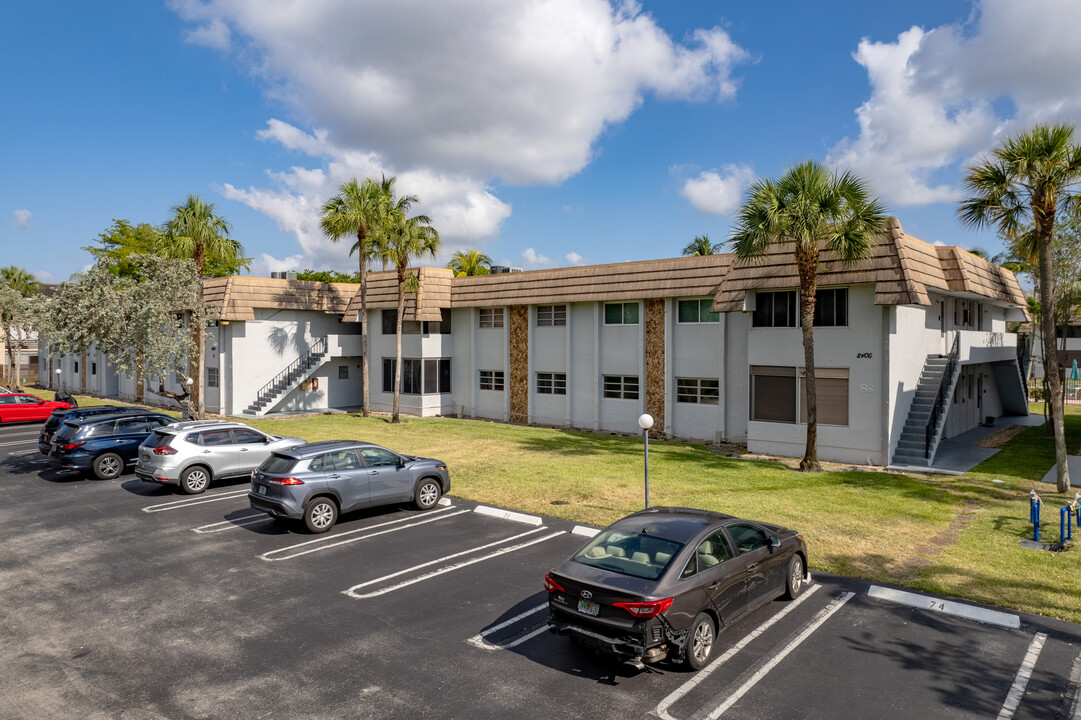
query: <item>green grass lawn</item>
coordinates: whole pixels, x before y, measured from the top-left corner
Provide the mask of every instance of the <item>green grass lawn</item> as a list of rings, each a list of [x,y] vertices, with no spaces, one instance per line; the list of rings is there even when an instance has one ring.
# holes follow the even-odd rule
[[[1017,541],[1032,535],[1028,519],[1028,491],[1035,486],[1045,499],[1043,538],[1058,538],[1058,508],[1068,499],[1038,481],[1053,463],[1053,444],[1040,426],[1016,435],[1004,449],[965,476],[911,477],[894,473],[846,471],[802,474],[779,463],[736,459],[713,454],[700,444],[657,441],[650,442],[651,504],[693,506],[781,524],[800,530],[808,540],[813,569],[893,583],[1081,622],[1081,550],[1053,553],[1021,549]],[[250,424],[271,433],[304,437],[308,440],[360,439],[385,445],[400,452],[435,457],[448,462],[454,496],[601,527],[643,506],[643,460],[641,438],[443,418],[410,418],[396,426],[384,418],[341,414],[255,421]],[[1081,408],[1067,408],[1067,449],[1076,454],[1081,446]]]

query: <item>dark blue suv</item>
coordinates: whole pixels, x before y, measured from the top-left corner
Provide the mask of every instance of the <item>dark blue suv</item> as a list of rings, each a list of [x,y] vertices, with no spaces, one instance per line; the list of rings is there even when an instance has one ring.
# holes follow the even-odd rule
[[[137,463],[139,445],[156,429],[177,421],[173,417],[157,412],[144,411],[95,416],[76,420],[66,420],[52,438],[48,458],[50,465],[58,469],[92,471],[100,479],[111,479],[119,476],[126,468]]]
[[[42,428],[38,443],[39,449],[42,454],[47,456],[50,451],[52,438],[64,421],[73,421],[95,416],[110,414],[129,413],[135,412],[144,414],[148,412],[144,407],[105,405],[89,407],[55,410],[45,422]]]

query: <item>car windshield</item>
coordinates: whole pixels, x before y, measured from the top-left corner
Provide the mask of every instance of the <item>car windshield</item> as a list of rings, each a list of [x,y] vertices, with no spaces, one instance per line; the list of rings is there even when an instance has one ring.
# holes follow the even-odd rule
[[[683,547],[681,543],[641,533],[631,534],[614,531],[606,531],[599,534],[571,559],[575,562],[625,575],[654,580],[658,579]]]
[[[293,467],[296,461],[292,458],[276,454],[271,454],[259,467],[259,471],[270,474],[275,475],[288,473]]]

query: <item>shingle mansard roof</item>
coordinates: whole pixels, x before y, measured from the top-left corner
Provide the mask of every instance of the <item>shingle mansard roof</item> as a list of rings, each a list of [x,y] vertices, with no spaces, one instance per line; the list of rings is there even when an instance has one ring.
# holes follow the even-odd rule
[[[512,305],[612,301],[683,297],[714,297],[713,310],[723,312],[744,311],[747,290],[798,288],[798,282],[791,244],[776,244],[756,263],[738,261],[732,254],[665,259],[455,278],[450,269],[421,267],[419,294],[407,294],[404,320],[440,320],[440,309],[463,307],[496,307]],[[870,257],[847,267],[830,252],[823,252],[819,275],[820,287],[874,283],[876,305],[930,304],[929,289],[980,297],[1023,308],[1026,300],[1013,273],[956,247],[934,246],[905,234],[896,218],[890,218],[888,231],[879,236]],[[221,307],[221,320],[254,320],[254,308],[317,310],[355,320],[360,307],[359,284],[311,282],[236,276],[205,280],[205,297]],[[397,280],[394,271],[371,272],[368,284],[368,307],[376,310],[397,308]]]

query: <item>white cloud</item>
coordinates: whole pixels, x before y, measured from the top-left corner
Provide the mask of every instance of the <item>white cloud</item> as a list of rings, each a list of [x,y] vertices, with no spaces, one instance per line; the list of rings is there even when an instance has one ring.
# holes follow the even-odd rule
[[[51,272],[43,270],[37,270],[32,273],[37,281],[41,283],[51,284],[57,282],[55,277]]]
[[[18,209],[13,212],[13,223],[17,228],[24,229],[28,227],[32,214],[28,209]]]
[[[1081,54],[1076,52],[1075,29],[1081,25],[1081,4],[1071,0],[1031,0],[1022,4],[1009,0],[981,0],[965,25],[946,25],[928,30],[914,27],[900,34],[895,42],[861,41],[853,58],[867,70],[872,96],[856,112],[860,130],[858,137],[843,139],[831,149],[827,160],[838,169],[851,170],[867,179],[888,204],[911,205],[956,200],[961,192],[942,175],[990,148],[1005,136],[1039,121],[1081,121]]]
[[[581,255],[577,253],[572,251],[565,256],[569,264],[573,266],[580,265],[584,264],[585,260]]]
[[[184,20],[196,26],[186,30],[184,34],[185,41],[192,44],[199,45],[226,52],[230,51],[232,44],[232,34],[224,18],[216,13],[211,4],[205,4],[199,0],[168,0],[166,5],[175,12]]]
[[[690,178],[686,180],[680,192],[682,196],[688,199],[694,207],[703,212],[724,215],[734,212],[740,205],[743,192],[755,180],[755,173],[749,166],[729,164],[723,167],[723,175],[715,170],[703,171],[695,178]]]
[[[525,267],[531,269],[537,269],[546,267],[550,267],[552,263],[551,259],[538,253],[532,247],[522,251],[521,256]]]

